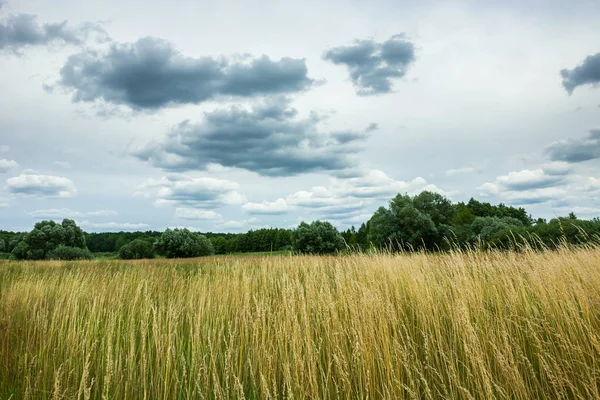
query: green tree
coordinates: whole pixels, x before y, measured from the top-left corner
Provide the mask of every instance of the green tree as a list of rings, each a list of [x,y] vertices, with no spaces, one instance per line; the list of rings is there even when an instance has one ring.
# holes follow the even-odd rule
[[[51,260],[84,260],[93,258],[91,252],[87,249],[62,245],[60,245],[55,248],[51,250],[46,254],[45,258]]]
[[[415,207],[413,200],[410,196],[400,194],[390,201],[389,210],[382,206],[377,210],[369,222],[369,232],[368,237],[370,242],[379,247],[395,249],[418,249],[423,248],[430,249],[434,249],[437,242],[439,232],[431,217],[425,212],[420,210]]]
[[[215,254],[224,254],[228,253],[228,240],[223,236],[215,236],[210,239],[215,251]]]
[[[162,235],[158,241],[156,247],[158,252],[169,258],[183,258],[213,255],[215,252],[213,245],[204,235],[194,233],[185,228],[183,229],[167,229]]]
[[[368,223],[362,223],[357,233],[357,242],[361,249],[365,250],[369,247],[368,234]]]
[[[6,251],[6,247],[7,247],[4,239],[0,239],[0,252],[4,252]]]
[[[438,193],[427,191],[423,191],[413,198],[413,204],[416,209],[428,215],[436,226],[443,225],[449,225],[452,221],[453,217],[456,212],[456,208],[448,198]]]
[[[330,222],[315,221],[310,223],[302,222],[294,232],[293,237],[293,246],[294,250],[304,253],[313,254],[325,254],[334,253],[341,250],[345,247],[344,241],[338,230]]]
[[[477,217],[473,222],[471,226],[472,233],[471,240],[473,242],[479,239],[488,244],[492,244],[494,240],[499,239],[498,233],[503,232],[508,232],[512,229],[520,228],[524,225],[519,219],[508,217],[498,218],[500,217]]]
[[[152,244],[145,240],[141,239],[136,239],[123,246],[119,250],[119,257],[122,259],[151,259],[155,257],[154,249]]]
[[[36,223],[33,230],[22,237],[21,241],[12,249],[12,253],[15,258],[20,259],[40,260],[48,257],[48,254],[60,246],[87,250],[84,233],[76,224],[73,220],[64,219],[61,224],[51,221],[43,221]],[[68,254],[63,248],[63,253]],[[76,254],[76,252],[71,253]]]

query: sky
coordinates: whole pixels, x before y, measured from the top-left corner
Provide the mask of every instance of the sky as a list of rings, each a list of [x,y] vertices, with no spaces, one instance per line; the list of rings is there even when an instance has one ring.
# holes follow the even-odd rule
[[[0,229],[26,231],[39,220],[72,218],[87,231],[156,230],[178,227],[217,232],[242,232],[263,227],[293,228],[301,221],[328,220],[341,229],[367,221],[375,210],[399,193],[416,194],[425,189],[438,192],[457,202],[475,199],[527,208],[534,218],[563,216],[572,211],[582,218],[600,217],[600,3],[596,1],[390,1],[229,1],[0,0]]]

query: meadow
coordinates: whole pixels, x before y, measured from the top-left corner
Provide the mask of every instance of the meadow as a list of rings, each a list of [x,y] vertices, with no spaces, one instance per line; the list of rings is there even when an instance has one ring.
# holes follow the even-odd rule
[[[538,252],[460,251],[444,254],[393,254],[333,256],[221,256],[188,260],[158,260],[136,261],[100,260],[73,262],[45,261],[0,261],[0,399],[206,399],[332,398],[469,399],[600,398],[600,247],[590,246]]]

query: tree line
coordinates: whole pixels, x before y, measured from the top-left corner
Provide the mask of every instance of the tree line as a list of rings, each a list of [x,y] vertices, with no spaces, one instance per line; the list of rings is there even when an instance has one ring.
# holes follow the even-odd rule
[[[0,254],[2,258],[31,259],[72,259],[91,258],[93,253],[117,253],[123,259],[153,258],[156,254],[167,257],[194,257],[204,255],[293,250],[300,253],[323,254],[345,251],[368,251],[375,248],[396,251],[426,250],[439,251],[455,247],[478,247],[513,248],[526,242],[531,245],[553,248],[562,243],[578,244],[597,240],[600,236],[600,219],[580,220],[572,213],[565,217],[559,217],[549,220],[535,219],[524,209],[501,204],[496,205],[471,199],[467,202],[454,203],[444,196],[434,192],[424,191],[417,195],[397,194],[386,207],[381,207],[357,229],[353,226],[341,233],[327,221],[302,222],[296,229],[264,228],[241,233],[195,233],[185,229],[169,229],[165,231],[85,233],[72,220],[66,219],[59,223],[52,221],[37,222],[31,232],[19,233],[0,231]]]
[[[357,230],[353,227],[341,233],[352,249],[365,250],[373,247],[394,250],[443,250],[455,247],[490,247],[506,249],[527,244],[536,247],[554,248],[562,243],[579,244],[600,240],[600,219],[585,220],[579,219],[572,213],[565,217],[558,217],[548,221],[542,218],[535,219],[522,207],[517,208],[503,204],[494,205],[471,198],[468,202],[453,203],[443,195],[427,191],[414,196],[399,194],[390,201],[388,207],[380,207],[367,222],[363,223]]]

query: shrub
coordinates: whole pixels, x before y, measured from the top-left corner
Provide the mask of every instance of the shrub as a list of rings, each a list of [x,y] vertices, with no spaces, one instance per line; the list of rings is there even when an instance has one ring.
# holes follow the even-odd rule
[[[18,244],[12,242],[8,245],[15,259],[39,260],[49,258],[49,254],[60,254],[58,253],[52,253],[61,246],[72,248],[76,248],[87,251],[84,233],[76,224],[73,220],[64,219],[61,224],[51,221],[43,221],[36,223],[33,230],[19,238]],[[85,252],[79,252],[77,258]],[[69,258],[60,258],[64,260]]]
[[[294,242],[293,246],[295,250],[302,253],[315,254],[323,254],[334,253],[341,250],[345,247],[344,241],[341,235],[335,227],[330,222],[315,221],[309,224],[302,222],[295,231],[293,236]]]
[[[154,249],[152,244],[145,240],[140,239],[136,239],[131,242],[123,246],[119,250],[119,258],[124,259],[150,259],[155,257]]]
[[[204,235],[194,233],[185,228],[183,229],[167,229],[158,241],[156,247],[158,252],[168,258],[185,258],[212,255],[215,253],[213,245]]]
[[[94,258],[89,250],[76,247],[60,245],[54,249],[50,251],[46,254],[46,259],[53,260],[86,260]]]

